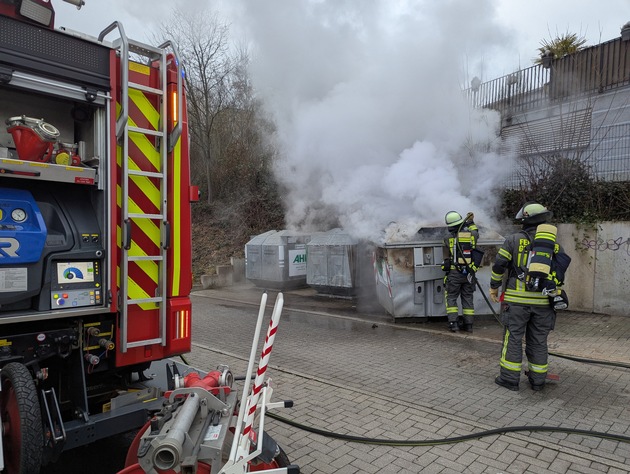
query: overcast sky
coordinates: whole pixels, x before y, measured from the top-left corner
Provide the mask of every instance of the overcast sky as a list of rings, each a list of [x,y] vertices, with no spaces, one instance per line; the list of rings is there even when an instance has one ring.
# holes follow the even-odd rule
[[[582,35],[588,40],[588,44],[594,44],[620,36],[620,27],[630,20],[630,0],[608,0],[601,2],[590,0],[495,0],[490,2],[493,11],[482,13],[494,15],[497,27],[504,28],[509,37],[500,36],[494,51],[468,58],[469,68],[473,69],[481,63],[485,63],[484,80],[512,72],[519,67],[530,67],[542,39],[552,38],[558,33],[570,32]],[[145,39],[145,32],[153,29],[169,15],[173,8],[203,8],[209,6],[223,13],[235,30],[239,30],[239,18],[234,16],[233,3],[259,3],[265,8],[273,11],[276,2],[271,0],[85,0],[86,4],[80,11],[70,4],[57,0],[55,4],[57,25],[96,35],[113,21],[122,21],[129,36],[139,40]],[[423,4],[428,2],[408,0],[388,0],[394,9],[403,5]],[[459,36],[457,31],[452,32],[453,41],[467,42],[471,39]],[[472,71],[471,76],[483,74],[479,69]],[[371,4],[374,0],[359,0],[359,3]],[[473,22],[479,20],[473,17],[466,20]],[[294,0],[298,5],[306,0]],[[347,0],[332,0],[345,4]],[[434,2],[441,2],[444,0],[428,0]]]
[[[287,186],[287,227],[309,231],[326,230],[337,225],[359,238],[396,240],[414,234],[419,227],[441,225],[446,211],[474,212],[478,223],[492,226],[499,199],[492,192],[505,178],[509,158],[496,154],[499,120],[495,112],[471,110],[460,91],[474,75],[486,81],[531,65],[541,41],[568,32],[584,36],[590,45],[618,37],[622,25],[630,20],[630,0],[595,2],[591,0],[296,0],[87,0],[81,12],[66,3],[57,4],[57,24],[95,35],[116,19],[124,23],[127,36],[144,41],[175,8],[201,8],[208,4],[226,18],[235,37],[252,45],[252,82],[278,127],[274,138],[280,150],[276,176]]]

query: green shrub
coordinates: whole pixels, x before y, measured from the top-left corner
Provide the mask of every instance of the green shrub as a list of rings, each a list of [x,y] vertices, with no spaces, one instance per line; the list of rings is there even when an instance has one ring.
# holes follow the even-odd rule
[[[554,222],[590,224],[603,221],[611,221],[630,220],[630,182],[613,182],[593,179],[587,166],[577,158],[553,157],[544,162],[526,183],[517,189],[505,189],[503,192],[501,208],[503,215],[514,216],[526,201],[536,201],[546,206],[554,212]]]

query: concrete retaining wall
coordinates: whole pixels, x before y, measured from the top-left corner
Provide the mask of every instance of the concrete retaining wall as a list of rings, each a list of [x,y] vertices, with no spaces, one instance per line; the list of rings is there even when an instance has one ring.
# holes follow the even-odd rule
[[[630,222],[604,222],[592,227],[581,227],[571,224],[562,224],[558,226],[558,240],[572,259],[565,285],[570,301],[570,310],[625,316],[630,316],[630,293],[629,289],[630,273]]]

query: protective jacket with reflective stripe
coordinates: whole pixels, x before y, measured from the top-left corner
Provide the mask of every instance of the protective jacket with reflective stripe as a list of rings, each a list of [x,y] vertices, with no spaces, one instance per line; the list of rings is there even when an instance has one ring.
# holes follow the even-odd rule
[[[523,305],[546,306],[550,305],[549,297],[542,294],[542,291],[531,291],[527,289],[524,280],[529,252],[531,248],[530,236],[535,235],[536,227],[531,227],[507,237],[499,250],[492,269],[490,287],[495,288],[501,287],[503,276],[507,270],[508,278],[504,298],[505,302]],[[554,247],[554,255],[562,251],[560,245],[556,243]],[[549,278],[554,280],[555,276],[553,271]]]
[[[479,233],[477,225],[473,223],[471,224],[464,224],[460,230],[456,232],[451,232],[451,236],[444,240],[444,246],[448,251],[448,255],[451,260],[453,266],[458,270],[465,273],[467,268],[475,272],[477,268],[472,259],[472,249],[476,248]]]

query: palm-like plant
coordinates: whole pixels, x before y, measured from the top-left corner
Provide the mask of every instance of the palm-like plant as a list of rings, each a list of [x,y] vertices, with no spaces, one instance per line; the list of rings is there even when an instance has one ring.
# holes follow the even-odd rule
[[[577,34],[568,32],[550,40],[542,40],[538,49],[539,53],[539,57],[535,61],[536,64],[541,64],[544,58],[558,59],[570,54],[572,54],[584,48],[587,40],[582,36],[578,36]]]

